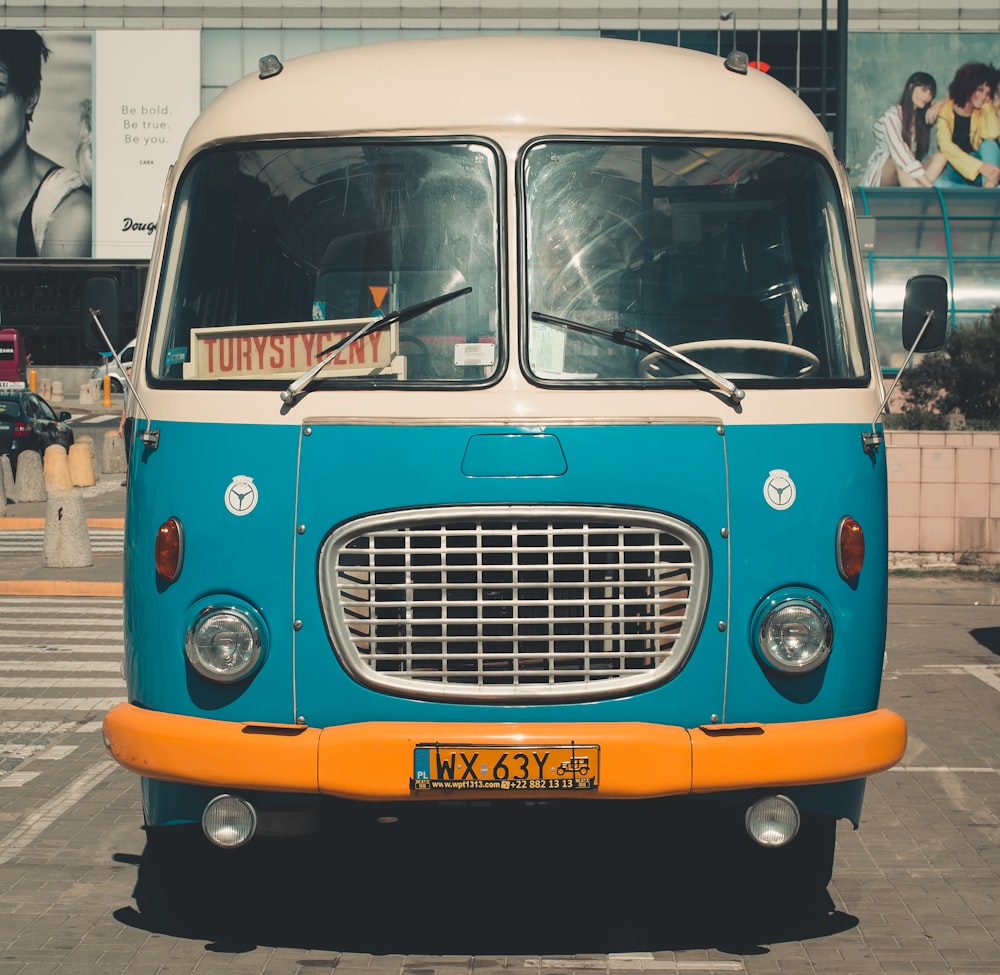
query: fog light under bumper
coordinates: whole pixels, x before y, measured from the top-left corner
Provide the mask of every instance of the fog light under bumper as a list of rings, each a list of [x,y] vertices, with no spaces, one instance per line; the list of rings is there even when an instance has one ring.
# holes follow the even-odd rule
[[[202,828],[205,836],[215,845],[227,849],[236,849],[246,844],[254,835],[257,825],[257,817],[254,808],[245,800],[235,796],[224,794],[216,797],[207,804],[202,816]]]
[[[748,808],[745,818],[747,832],[754,841],[763,847],[776,848],[784,846],[794,838],[798,831],[800,823],[800,814],[794,803],[785,796],[777,795],[760,799]]]

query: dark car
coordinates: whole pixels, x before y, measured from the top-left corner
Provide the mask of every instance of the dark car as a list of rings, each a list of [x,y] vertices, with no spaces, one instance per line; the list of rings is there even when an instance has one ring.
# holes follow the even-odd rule
[[[12,470],[16,473],[17,461],[20,454],[27,450],[34,450],[43,453],[46,447],[52,444],[61,444],[68,449],[74,442],[73,430],[65,421],[72,417],[69,412],[63,411],[57,416],[50,405],[30,389],[0,388],[0,454],[9,454]]]

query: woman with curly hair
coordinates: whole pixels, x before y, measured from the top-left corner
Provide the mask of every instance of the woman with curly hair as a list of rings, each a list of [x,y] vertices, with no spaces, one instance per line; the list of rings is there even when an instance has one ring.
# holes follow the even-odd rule
[[[942,187],[963,186],[997,187],[1000,182],[1000,122],[992,101],[1000,74],[994,66],[970,61],[959,68],[949,88],[949,99],[940,106],[935,130],[939,149],[945,155],[948,164],[934,184]]]
[[[926,72],[917,71],[908,78],[899,103],[889,107],[873,126],[876,147],[868,161],[861,185],[866,187],[887,186],[919,186],[930,187],[943,170],[946,163],[944,155],[938,151],[924,162],[930,143],[930,126],[934,121],[939,107],[933,103],[937,88],[935,78]]]

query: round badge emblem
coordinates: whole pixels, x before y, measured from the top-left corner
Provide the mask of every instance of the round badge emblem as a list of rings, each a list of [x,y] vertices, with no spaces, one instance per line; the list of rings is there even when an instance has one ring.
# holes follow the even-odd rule
[[[224,498],[225,504],[230,513],[237,516],[244,516],[250,513],[255,507],[258,501],[258,491],[251,477],[244,475],[236,475],[227,487]]]
[[[764,497],[768,505],[776,510],[783,510],[791,507],[795,500],[796,490],[794,483],[786,470],[777,469],[769,472],[769,475],[765,482],[763,490]]]

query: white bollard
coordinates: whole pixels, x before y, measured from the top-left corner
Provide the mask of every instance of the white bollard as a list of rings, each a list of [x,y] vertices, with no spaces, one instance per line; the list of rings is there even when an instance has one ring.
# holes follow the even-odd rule
[[[47,496],[43,471],[41,455],[36,451],[23,451],[19,456],[16,475],[11,499],[16,502],[32,502],[45,501]]]
[[[4,453],[0,458],[0,473],[2,473],[4,484],[4,504],[8,500],[14,500],[13,494],[14,486],[14,478],[13,471],[9,456]]]
[[[54,491],[47,499],[42,561],[43,566],[63,568],[84,567],[94,565],[82,494],[79,490],[72,489],[68,491]]]
[[[104,474],[122,474],[126,472],[127,466],[123,439],[116,430],[107,430],[104,435],[101,469]]]
[[[70,489],[73,485],[70,472],[67,449],[61,444],[51,444],[45,448],[43,456],[43,468],[45,488],[47,492]]]
[[[75,437],[75,444],[85,444],[88,448],[90,456],[92,470],[96,473],[99,471],[99,467],[96,449],[93,438],[90,434],[82,434]]]
[[[85,443],[74,443],[68,450],[68,465],[71,484],[76,487],[87,487],[92,486],[96,483],[90,447]]]

